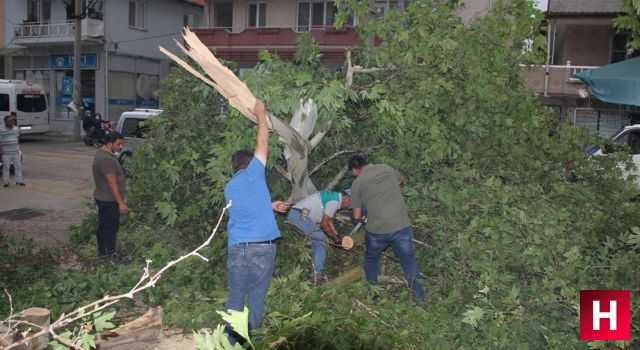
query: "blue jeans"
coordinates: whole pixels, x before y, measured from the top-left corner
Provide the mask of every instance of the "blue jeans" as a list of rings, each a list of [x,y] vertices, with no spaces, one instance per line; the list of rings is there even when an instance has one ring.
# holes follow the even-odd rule
[[[265,308],[265,299],[274,270],[275,264],[276,248],[276,244],[254,244],[252,245],[240,244],[228,247],[227,267],[228,271],[228,287],[229,295],[226,306],[226,310],[230,310],[244,311],[246,297],[249,311],[248,322],[249,329],[252,330],[260,327]]]
[[[289,224],[293,225],[311,241],[312,253],[312,260],[314,271],[314,275],[320,275],[323,273],[323,269],[326,257],[326,247],[328,240],[327,236],[321,228],[319,224],[315,223],[308,218],[303,221],[300,220],[301,211],[294,209],[289,210],[287,221]]]
[[[367,281],[371,283],[377,283],[381,256],[386,249],[391,246],[395,254],[399,259],[404,272],[404,276],[416,298],[419,302],[424,303],[425,296],[424,291],[418,280],[420,276],[415,258],[413,253],[412,232],[411,227],[407,227],[398,231],[387,234],[375,234],[367,231],[365,237],[366,246],[365,251],[364,269]]]

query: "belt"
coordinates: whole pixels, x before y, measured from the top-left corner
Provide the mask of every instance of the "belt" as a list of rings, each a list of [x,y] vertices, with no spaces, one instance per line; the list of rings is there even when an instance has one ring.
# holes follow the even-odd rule
[[[272,240],[261,241],[253,242],[244,242],[236,244],[236,245],[240,246],[259,245],[266,245],[275,244],[276,242],[279,238]]]

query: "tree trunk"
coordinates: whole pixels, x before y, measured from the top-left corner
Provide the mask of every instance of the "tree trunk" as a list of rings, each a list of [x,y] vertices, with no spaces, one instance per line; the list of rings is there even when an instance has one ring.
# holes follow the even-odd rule
[[[100,333],[97,343],[99,349],[120,350],[144,350],[154,348],[154,344],[159,344],[162,327],[162,307],[158,307],[148,310],[144,315],[137,319],[118,328]]]

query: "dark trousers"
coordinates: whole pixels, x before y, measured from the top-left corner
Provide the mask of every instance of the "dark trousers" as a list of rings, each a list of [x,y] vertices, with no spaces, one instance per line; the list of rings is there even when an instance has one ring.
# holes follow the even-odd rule
[[[114,254],[116,249],[116,235],[119,229],[120,215],[118,203],[114,201],[101,201],[96,199],[96,203],[98,208],[99,221],[97,231],[97,238],[98,252],[100,257],[108,257]]]

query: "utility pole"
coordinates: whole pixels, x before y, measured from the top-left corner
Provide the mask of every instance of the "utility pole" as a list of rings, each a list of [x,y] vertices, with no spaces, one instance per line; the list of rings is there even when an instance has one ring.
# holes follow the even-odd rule
[[[73,102],[79,114],[73,119],[73,141],[80,141],[80,123],[81,115],[85,112],[82,108],[81,95],[81,30],[82,0],[75,0],[75,29],[74,52],[74,56],[73,75],[74,79],[73,88]]]

